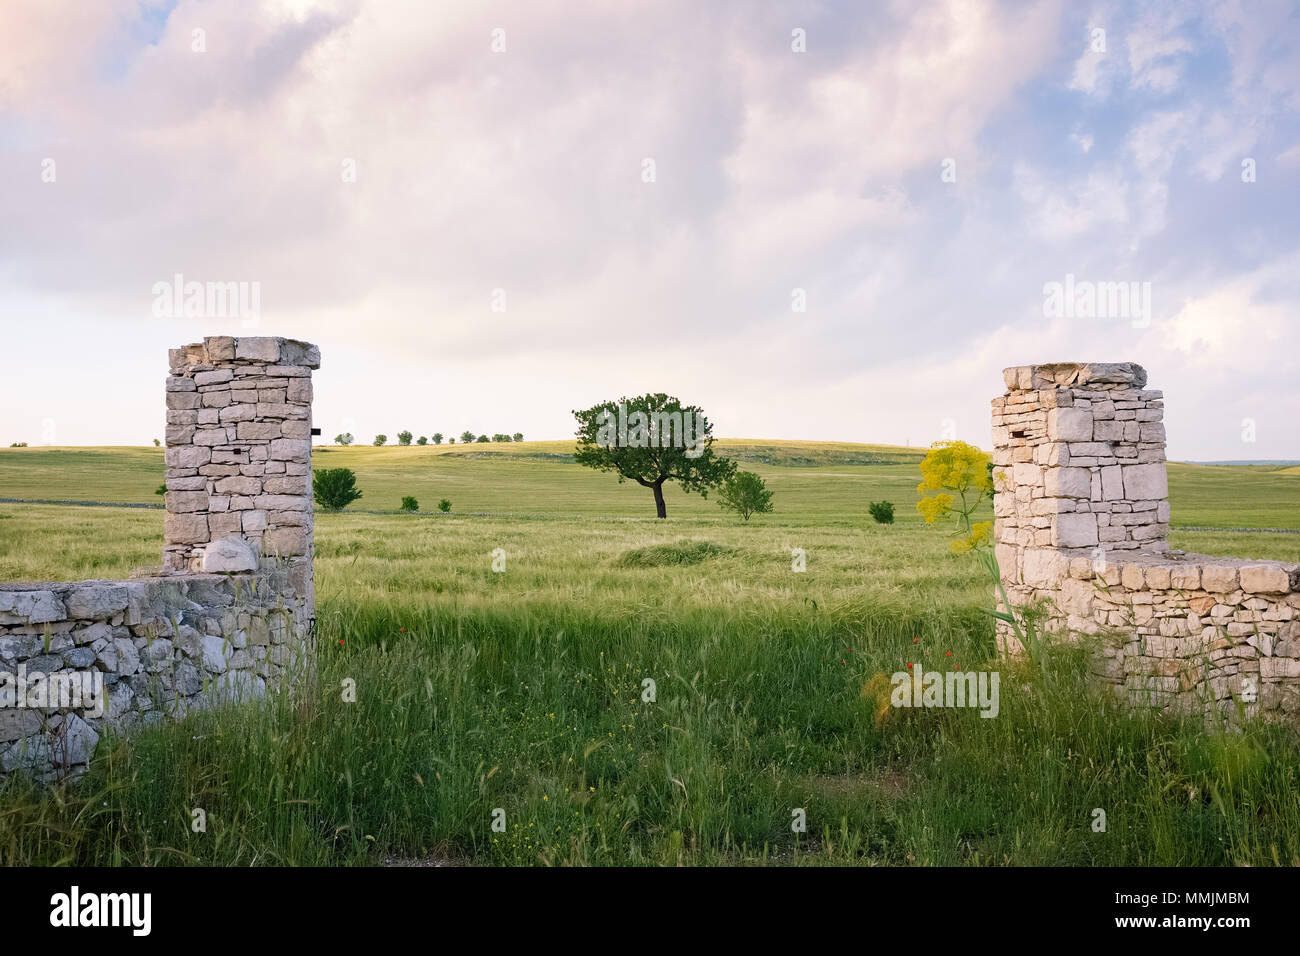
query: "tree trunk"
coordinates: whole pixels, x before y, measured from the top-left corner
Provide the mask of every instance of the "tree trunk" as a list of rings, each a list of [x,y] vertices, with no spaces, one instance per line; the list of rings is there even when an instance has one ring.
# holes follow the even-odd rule
[[[666,518],[666,505],[662,490],[662,480],[654,482],[652,486],[656,506],[657,518],[661,519]]]

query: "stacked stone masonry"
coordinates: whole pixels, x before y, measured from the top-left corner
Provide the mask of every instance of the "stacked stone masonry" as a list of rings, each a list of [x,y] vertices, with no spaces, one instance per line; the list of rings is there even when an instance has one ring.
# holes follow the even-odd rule
[[[166,388],[167,432],[163,568],[129,581],[0,584],[0,776],[21,768],[45,780],[83,772],[105,730],[127,730],[225,701],[260,697],[310,667],[314,636],[313,525],[311,483],[311,372],[321,364],[317,347],[289,339],[214,337],[172,351]],[[56,685],[89,687],[96,682],[103,688],[102,706],[59,706]]]
[[[1229,717],[1262,711],[1294,718],[1300,715],[1300,564],[1211,557],[1170,551],[1162,393],[1146,389],[1146,371],[1133,363],[1101,364],[1063,363],[1005,369],[1006,394],[993,400],[995,549],[1010,602],[1021,609],[1036,609],[1048,631],[1061,636],[1095,635],[1101,638],[1097,675],[1136,702],[1184,712]],[[1015,643],[1010,627],[999,625],[1002,643]]]

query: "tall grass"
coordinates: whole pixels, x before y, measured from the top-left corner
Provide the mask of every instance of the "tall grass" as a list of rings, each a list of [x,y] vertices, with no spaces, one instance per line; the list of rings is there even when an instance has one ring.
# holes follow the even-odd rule
[[[361,864],[425,857],[480,864],[886,864],[1263,865],[1300,863],[1300,741],[1294,728],[1253,724],[1236,734],[1206,733],[1201,723],[1126,711],[1087,682],[1082,652],[1055,647],[1043,672],[995,660],[988,584],[973,561],[947,555],[945,537],[910,524],[875,525],[863,514],[773,516],[746,525],[717,515],[666,520],[320,515],[316,524],[319,654],[313,681],[258,705],[195,714],[177,723],[102,742],[93,768],[79,783],[49,789],[15,777],[0,785],[0,864]],[[17,578],[120,576],[159,553],[158,514],[119,510],[0,505],[0,569]],[[896,710],[879,726],[859,691],[868,678],[905,669],[908,662],[927,670],[1000,670],[1000,715],[986,720],[975,710]],[[1252,537],[1201,535],[1200,545],[1246,556],[1258,553]],[[809,832],[791,832],[793,809],[806,810]],[[190,830],[195,808],[206,811],[206,833]],[[807,551],[806,573],[792,568],[793,548]],[[498,547],[507,553],[505,573],[491,570]],[[1106,813],[1106,832],[1091,829],[1096,808]],[[647,677],[655,682],[655,703],[642,702]],[[496,809],[505,812],[505,832],[491,829]],[[344,701],[345,681],[356,682],[356,703]]]
[[[899,864],[1256,865],[1300,862],[1300,745],[1293,730],[1256,724],[1237,734],[1205,733],[1201,725],[1127,710],[1095,692],[1078,651],[1054,653],[1047,673],[995,664],[988,619],[975,608],[884,602],[719,616],[702,609],[666,620],[589,607],[442,606],[330,600],[321,608],[319,673],[312,692],[274,696],[264,704],[206,713],[105,744],[91,773],[77,785],[46,791],[15,778],[0,788],[0,864],[362,864],[395,857],[512,864],[700,864],[750,862]],[[1001,714],[986,720],[973,710],[899,710],[877,728],[857,692],[867,675],[912,661],[931,668],[955,660],[966,669],[1001,668]],[[810,833],[790,831],[793,808],[806,809]],[[207,813],[207,833],[190,832],[193,809]],[[1093,808],[1106,810],[1107,832],[1092,831]],[[641,701],[646,677],[657,683],[656,703]],[[505,833],[490,827],[497,807],[505,811]],[[347,679],[356,681],[356,703],[343,700]]]

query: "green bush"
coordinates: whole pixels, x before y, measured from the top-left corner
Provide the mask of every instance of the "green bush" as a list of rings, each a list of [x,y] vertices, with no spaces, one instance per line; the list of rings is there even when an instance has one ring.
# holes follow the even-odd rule
[[[404,496],[401,501],[400,510],[406,512],[416,512],[420,509],[416,498],[412,496]]]
[[[890,524],[894,523],[894,506],[892,502],[884,501],[879,502],[871,502],[869,505],[869,511],[871,515],[877,523],[886,524]]]
[[[447,513],[451,510],[451,502],[447,499],[443,499],[439,501],[438,508],[440,512]]]
[[[354,501],[362,497],[362,492],[355,487],[355,473],[350,469],[346,468],[317,469],[313,473],[313,492],[316,503],[328,511],[339,511]]]
[[[719,504],[722,509],[731,511],[739,515],[746,521],[754,514],[770,513],[773,509],[771,503],[773,492],[767,489],[762,479],[756,474],[741,470],[726,480],[719,493]]]
[[[397,438],[400,445],[405,446],[409,446],[411,443],[414,435],[408,430],[399,431]]]

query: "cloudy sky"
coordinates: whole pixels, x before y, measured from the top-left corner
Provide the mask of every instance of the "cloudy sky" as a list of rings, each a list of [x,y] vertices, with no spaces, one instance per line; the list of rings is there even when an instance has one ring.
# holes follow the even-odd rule
[[[720,436],[923,443],[952,434],[988,447],[988,406],[1006,365],[1068,360],[1139,361],[1166,395],[1170,457],[1190,459],[1300,458],[1300,15],[1294,3],[846,2],[363,0],[162,3],[6,0],[0,21],[0,443],[144,444],[161,435],[166,349],[211,334],[280,334],[321,346],[315,418],[325,433],[521,431],[531,438],[572,437],[572,409],[624,394],[664,390],[706,408]],[[189,281],[257,283],[257,318],[165,314],[155,284]],[[1071,275],[1075,284],[1136,283],[1137,296],[1117,315],[1053,314],[1044,288]]]

